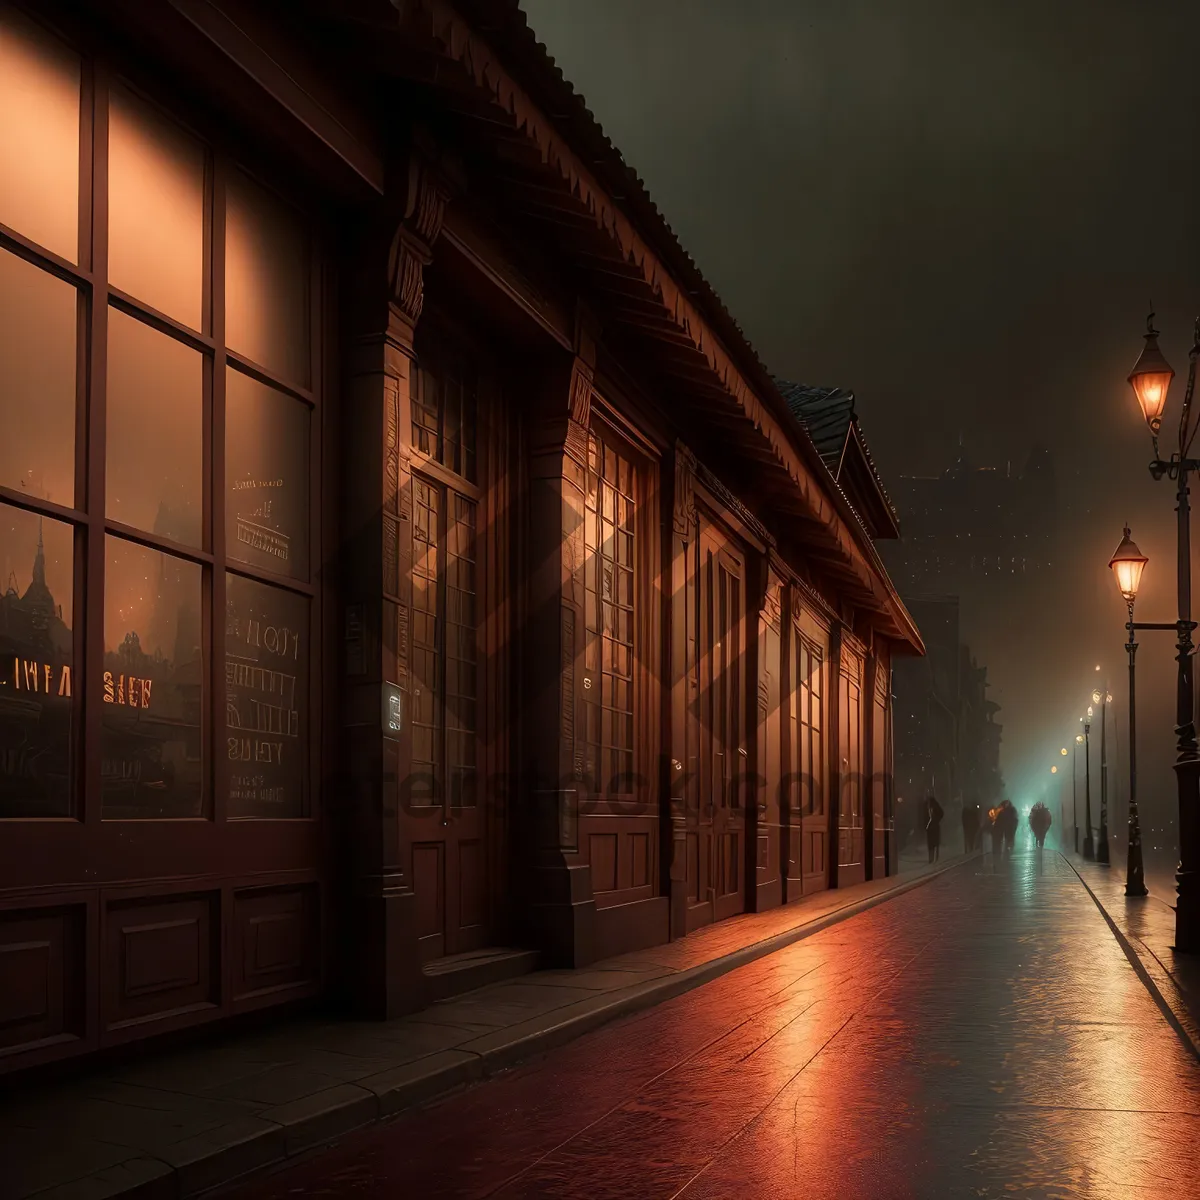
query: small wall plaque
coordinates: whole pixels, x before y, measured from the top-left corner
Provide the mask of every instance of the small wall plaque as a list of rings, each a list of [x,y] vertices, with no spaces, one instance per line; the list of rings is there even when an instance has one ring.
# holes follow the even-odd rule
[[[382,721],[384,734],[397,735],[402,731],[403,711],[403,691],[394,684],[386,683],[383,686]]]

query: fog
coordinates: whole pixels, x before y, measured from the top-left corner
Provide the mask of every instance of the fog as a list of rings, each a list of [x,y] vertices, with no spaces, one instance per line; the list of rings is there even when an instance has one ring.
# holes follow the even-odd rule
[[[1163,433],[1177,420],[1195,309],[1200,226],[1192,212],[1198,173],[1193,124],[1200,88],[1190,57],[1200,31],[1200,9],[1179,3],[1072,0],[1004,3],[763,0],[522,0],[531,24],[617,145],[774,373],[809,383],[852,388],[882,477],[937,472],[952,462],[960,439],[977,464],[1021,463],[1037,444],[1053,451],[1059,480],[1061,541],[1047,586],[962,612],[963,634],[988,670],[1004,731],[1002,767],[1015,802],[1072,806],[1070,769],[1052,774],[1099,677],[1112,687],[1109,763],[1113,829],[1124,821],[1128,762],[1125,611],[1106,564],[1127,520],[1149,560],[1137,619],[1175,619],[1175,523],[1172,485],[1149,478],[1150,441],[1127,383],[1152,299],[1177,378]],[[1174,653],[1171,634],[1146,633],[1138,649],[1140,799],[1148,832],[1173,818]],[[1099,744],[1093,740],[1093,805],[1099,805]]]

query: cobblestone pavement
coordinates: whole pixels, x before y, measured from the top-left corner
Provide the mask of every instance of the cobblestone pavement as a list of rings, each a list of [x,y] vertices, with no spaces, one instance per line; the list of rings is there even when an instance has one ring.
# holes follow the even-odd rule
[[[526,1066],[385,1125],[353,1135],[334,1148],[242,1189],[244,1200],[292,1197],[636,1197],[855,1197],[1161,1197],[1171,1200],[1200,1195],[1192,1155],[1200,1130],[1200,1066],[1165,1021],[1076,875],[1050,850],[998,862],[978,858],[904,895],[640,1015],[612,1025]]]

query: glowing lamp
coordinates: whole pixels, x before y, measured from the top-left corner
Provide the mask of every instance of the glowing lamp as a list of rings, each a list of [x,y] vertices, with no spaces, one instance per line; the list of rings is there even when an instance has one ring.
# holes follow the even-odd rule
[[[1149,560],[1131,539],[1129,526],[1125,526],[1122,540],[1110,560],[1110,567],[1113,571],[1121,594],[1128,604],[1132,605],[1135,601],[1144,569]]]
[[[1093,707],[1089,705],[1087,709],[1087,714],[1086,714],[1089,719],[1093,716]]]
[[[1081,745],[1084,741],[1084,736],[1081,734],[1077,735],[1075,741]]]
[[[1092,700],[1095,705],[1100,705],[1102,698],[1101,694],[1098,690],[1094,690],[1092,696]],[[1089,713],[1091,711],[1089,708]]]
[[[1053,774],[1057,774],[1058,767],[1055,765],[1051,767],[1051,773]]]
[[[1062,756],[1066,756],[1068,752],[1067,748],[1063,747],[1060,751],[1060,752]]]
[[[1157,436],[1160,426],[1169,388],[1175,373],[1157,345],[1158,331],[1153,328],[1154,312],[1147,317],[1147,331],[1144,337],[1146,343],[1128,378],[1152,435]]]

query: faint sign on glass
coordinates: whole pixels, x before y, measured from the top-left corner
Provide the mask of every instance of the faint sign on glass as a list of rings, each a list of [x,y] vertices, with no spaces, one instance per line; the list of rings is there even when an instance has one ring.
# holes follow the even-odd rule
[[[305,815],[307,766],[308,610],[305,598],[232,574],[227,577],[226,660],[226,752],[230,767],[229,815],[247,817],[296,817]]]
[[[300,579],[308,578],[309,431],[310,415],[307,405],[232,368],[227,373],[226,465],[228,475],[226,532],[229,558]]]

